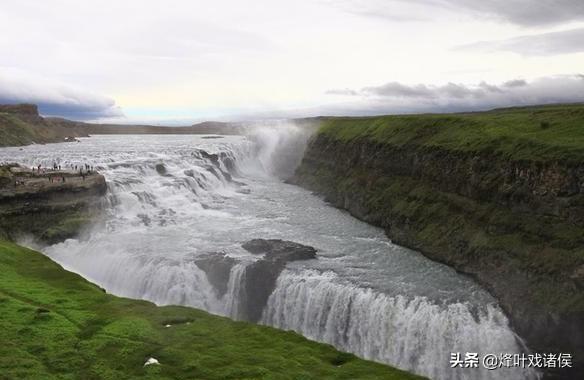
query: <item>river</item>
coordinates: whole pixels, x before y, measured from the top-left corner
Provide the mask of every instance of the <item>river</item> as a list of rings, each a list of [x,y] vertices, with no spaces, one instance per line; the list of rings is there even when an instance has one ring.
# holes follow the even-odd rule
[[[242,243],[253,238],[279,238],[313,246],[318,250],[317,259],[290,263],[280,275],[263,311],[260,323],[297,332],[311,339],[328,343],[364,358],[386,363],[436,379],[527,379],[539,377],[535,372],[513,369],[489,370],[450,368],[450,353],[522,353],[522,344],[494,299],[472,280],[411,250],[392,244],[382,230],[357,220],[345,212],[332,207],[308,191],[283,181],[299,162],[308,134],[304,129],[284,122],[277,125],[250,128],[245,136],[152,135],[104,135],[81,139],[81,143],[64,143],[0,149],[0,161],[49,166],[55,162],[63,167],[88,163],[106,177],[109,191],[103,203],[103,217],[76,239],[39,249],[55,261],[117,295],[148,300],[160,305],[175,304],[192,306],[235,319],[239,319],[240,285],[246,264],[258,259],[241,248]],[[220,295],[192,259],[213,252],[223,252],[240,262],[232,268],[226,294]]]

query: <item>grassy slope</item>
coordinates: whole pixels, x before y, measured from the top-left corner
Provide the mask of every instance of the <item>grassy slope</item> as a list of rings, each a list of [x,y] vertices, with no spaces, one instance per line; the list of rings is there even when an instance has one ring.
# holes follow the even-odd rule
[[[411,144],[460,151],[491,151],[512,159],[546,160],[551,159],[562,159],[580,162],[584,162],[584,105],[554,105],[493,110],[489,112],[475,113],[410,115],[350,118],[326,118],[320,132],[338,139],[347,140],[358,138],[368,138],[382,143],[401,146]]]
[[[414,379],[418,377],[378,364],[359,359],[349,354],[340,353],[328,345],[311,342],[296,334],[213,316],[201,311],[184,307],[159,307],[147,302],[121,298],[109,295],[77,275],[66,271],[41,254],[7,242],[0,242],[0,379],[176,379]],[[149,356],[160,360],[161,365],[144,367],[144,363]]]
[[[58,119],[45,119],[32,115],[22,115],[5,112],[0,112],[0,147],[28,145],[34,143],[43,143],[62,142],[65,137],[70,136],[82,136],[86,135],[85,131],[77,127],[78,123],[74,122],[62,121]]]
[[[0,112],[0,146],[17,146],[31,143],[33,141],[42,141],[42,138],[38,134],[37,128],[21,120],[16,116],[12,114]]]

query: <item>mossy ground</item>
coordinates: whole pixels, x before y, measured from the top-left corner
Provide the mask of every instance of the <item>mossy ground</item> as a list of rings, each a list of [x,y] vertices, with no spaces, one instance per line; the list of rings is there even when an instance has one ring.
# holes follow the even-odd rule
[[[8,242],[0,242],[0,379],[239,379],[415,379],[419,377],[379,364],[359,359],[352,355],[339,352],[330,346],[309,341],[297,334],[214,316],[195,309],[174,306],[158,307],[148,302],[121,298],[110,295],[75,274],[66,271],[41,254]],[[158,359],[162,365],[142,366],[150,356]]]
[[[341,140],[350,140],[358,138],[366,138],[380,143],[399,146],[408,145],[417,145],[456,151],[494,152],[510,159],[533,160],[543,160],[556,159],[584,162],[584,105],[578,104],[499,109],[487,112],[448,114],[403,115],[370,117],[351,117],[325,118],[319,132]]]

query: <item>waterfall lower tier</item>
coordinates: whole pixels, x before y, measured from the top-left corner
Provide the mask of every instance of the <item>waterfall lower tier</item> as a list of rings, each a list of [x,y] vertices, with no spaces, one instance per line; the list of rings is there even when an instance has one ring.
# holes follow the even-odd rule
[[[314,271],[283,271],[264,311],[262,323],[286,330],[293,330],[312,339],[327,343],[365,358],[390,364],[428,376],[433,379],[483,379],[536,378],[536,373],[518,373],[518,369],[490,371],[478,368],[470,377],[468,371],[456,371],[449,367],[449,352],[504,353],[517,353],[519,348],[516,337],[509,328],[507,319],[497,307],[489,305],[483,310],[472,310],[468,304],[460,303],[438,305],[421,296],[411,299],[401,296],[391,297],[374,291],[336,282],[336,276],[330,272],[322,274]]]

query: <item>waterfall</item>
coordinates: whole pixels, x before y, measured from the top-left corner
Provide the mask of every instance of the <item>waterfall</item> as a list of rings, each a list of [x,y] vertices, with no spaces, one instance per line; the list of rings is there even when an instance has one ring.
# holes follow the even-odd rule
[[[320,250],[318,259],[291,265],[281,273],[264,309],[261,323],[298,332],[309,338],[330,344],[368,359],[386,363],[436,379],[529,379],[538,377],[535,373],[513,369],[509,371],[458,370],[449,368],[450,352],[505,353],[521,352],[521,347],[506,318],[487,293],[470,280],[422,257],[392,244],[380,230],[362,223],[331,207],[305,190],[284,183],[280,180],[289,176],[301,158],[310,131],[282,121],[275,126],[248,127],[247,136],[228,136],[208,140],[197,136],[96,136],[75,144],[54,144],[0,149],[0,161],[16,161],[29,166],[59,164],[63,166],[89,164],[96,167],[107,179],[109,191],[103,220],[81,237],[43,248],[43,252],[68,269],[78,273],[115,295],[148,300],[160,305],[175,304],[191,306],[236,319],[243,319],[245,303],[246,264],[256,259],[242,249],[240,244],[252,238],[282,238],[312,245]],[[197,258],[214,252],[224,253],[237,262],[224,274],[225,286],[220,293],[197,263]],[[482,294],[474,303],[468,301],[468,294]],[[391,290],[390,281],[399,281],[402,286]]]
[[[246,264],[242,263],[238,263],[232,267],[228,282],[227,291],[223,298],[223,315],[229,316],[231,319],[240,320],[242,316],[242,312],[241,308],[242,302],[245,298],[245,287],[241,285],[244,283],[245,279]]]
[[[386,363],[436,379],[482,379],[537,378],[537,374],[529,371],[522,373],[517,369],[490,371],[478,368],[474,372],[453,370],[449,364],[449,352],[501,353],[519,353],[517,338],[509,328],[507,319],[499,308],[489,304],[485,310],[473,310],[467,303],[454,303],[446,305],[438,305],[423,297],[408,298],[403,296],[391,297],[373,290],[336,282],[334,273],[320,273],[313,271],[292,272],[288,270],[282,273],[264,311],[261,323],[287,330],[293,330],[309,338],[327,343],[365,358]]]

